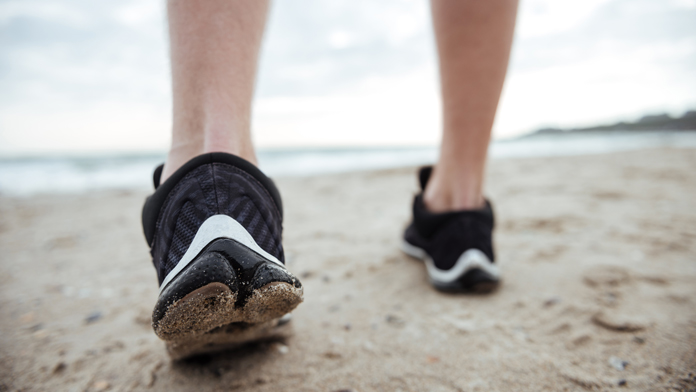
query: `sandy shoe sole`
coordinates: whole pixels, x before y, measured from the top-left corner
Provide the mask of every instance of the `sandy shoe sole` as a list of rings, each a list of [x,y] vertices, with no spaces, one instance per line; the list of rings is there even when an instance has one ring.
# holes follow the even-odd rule
[[[245,229],[230,217],[217,215],[207,219],[200,228],[185,255],[165,279],[153,312],[153,329],[158,336],[165,341],[173,358],[180,358],[197,353],[217,350],[274,335],[278,320],[296,308],[303,300],[303,287],[299,280],[289,272],[281,262],[260,249]],[[224,347],[217,347],[218,343]]]
[[[237,294],[221,283],[213,282],[190,293],[180,300],[169,306],[163,318],[153,325],[156,334],[162,339],[168,342],[191,340],[216,328],[233,323],[261,324],[278,319],[294,310],[303,300],[303,289],[284,282],[274,282],[253,291],[243,307],[236,307]]]
[[[216,353],[237,348],[249,343],[262,341],[287,339],[293,335],[292,325],[289,321],[289,317],[283,317],[258,324],[234,323],[216,328],[204,334],[193,336],[189,339],[180,341],[172,341],[166,343],[168,353],[173,360],[179,360],[198,355]]]
[[[236,314],[235,303],[238,295],[223,283],[213,282],[190,293],[169,307],[160,321],[152,325],[156,334],[162,339],[167,341],[184,339],[189,336],[204,333],[216,327],[232,322],[231,320]]]

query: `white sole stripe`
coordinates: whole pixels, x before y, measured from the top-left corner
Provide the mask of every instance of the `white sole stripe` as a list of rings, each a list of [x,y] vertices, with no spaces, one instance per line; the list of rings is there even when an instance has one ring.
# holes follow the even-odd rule
[[[217,239],[222,238],[228,238],[236,241],[285,269],[285,265],[275,257],[262,249],[255,241],[249,232],[238,222],[229,216],[219,214],[206,219],[200,227],[186,252],[173,270],[168,273],[161,285],[159,291],[160,295],[167,286],[187,265],[191,263],[208,244]]]
[[[451,283],[459,279],[470,270],[478,268],[496,278],[500,278],[500,270],[498,266],[492,263],[484,253],[477,249],[469,249],[462,253],[453,267],[448,270],[442,270],[437,268],[432,259],[424,250],[409,243],[403,239],[401,246],[401,250],[410,256],[420,259],[424,261],[429,275],[433,281],[443,283]]]

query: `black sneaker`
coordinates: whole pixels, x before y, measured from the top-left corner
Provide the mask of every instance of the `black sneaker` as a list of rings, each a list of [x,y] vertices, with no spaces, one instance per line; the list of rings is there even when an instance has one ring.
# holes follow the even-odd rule
[[[223,153],[208,153],[190,160],[160,185],[162,165],[155,170],[154,183],[156,190],[145,202],[142,215],[143,227],[160,283],[159,298],[152,314],[152,324],[156,334],[167,343],[167,348],[172,358],[177,359],[200,353],[215,351],[281,333],[289,314],[303,299],[303,285],[285,268],[282,241],[282,206],[279,192],[271,180],[252,164],[236,156]]]
[[[490,202],[486,199],[486,206],[479,210],[469,210],[441,213],[430,213],[425,207],[423,200],[423,192],[415,196],[413,207],[413,220],[405,230],[402,249],[406,254],[424,261],[432,284],[436,288],[443,291],[465,291],[488,292],[496,288],[500,279],[499,269],[494,263],[494,255],[492,243],[492,232],[494,225],[493,211]],[[419,178],[422,191],[424,191],[432,171],[432,167],[420,168]]]

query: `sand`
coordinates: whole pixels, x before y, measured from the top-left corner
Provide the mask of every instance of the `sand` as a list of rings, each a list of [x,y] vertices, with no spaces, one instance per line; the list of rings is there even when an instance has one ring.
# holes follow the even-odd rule
[[[289,268],[304,281],[305,301],[293,314],[294,335],[289,339],[247,346],[236,351],[185,362],[170,362],[162,342],[151,331],[150,316],[157,294],[156,278],[140,228],[139,215],[145,192],[103,192],[74,196],[0,197],[0,391],[384,391],[551,391],[616,390],[637,391],[696,390],[696,149],[660,149],[591,156],[497,160],[490,162],[487,189],[497,211],[496,247],[505,282],[491,295],[456,295],[439,293],[429,286],[423,265],[398,251],[400,233],[407,220],[416,182],[413,168],[278,180],[286,205],[285,243]]]

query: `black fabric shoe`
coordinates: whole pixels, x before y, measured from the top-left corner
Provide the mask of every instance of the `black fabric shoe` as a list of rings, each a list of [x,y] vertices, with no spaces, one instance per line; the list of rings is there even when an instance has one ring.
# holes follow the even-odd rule
[[[500,279],[499,269],[494,263],[494,253],[492,243],[492,231],[494,227],[494,218],[491,203],[486,199],[486,206],[479,210],[469,210],[441,213],[430,213],[425,207],[423,200],[423,193],[432,171],[432,167],[420,168],[419,177],[422,192],[414,197],[413,210],[413,219],[405,231],[401,250],[411,256],[424,261],[432,284],[436,288],[443,291],[465,291],[488,292],[496,288]]]
[[[252,164],[238,156],[222,153],[211,153],[194,157],[160,185],[162,165],[154,171],[155,193],[146,199],[142,214],[143,227],[160,283],[159,297],[152,314],[152,324],[156,334],[167,343],[169,354],[175,359],[235,346],[249,341],[281,334],[290,312],[303,300],[303,285],[285,268],[282,242],[282,206],[279,192],[271,180]]]

